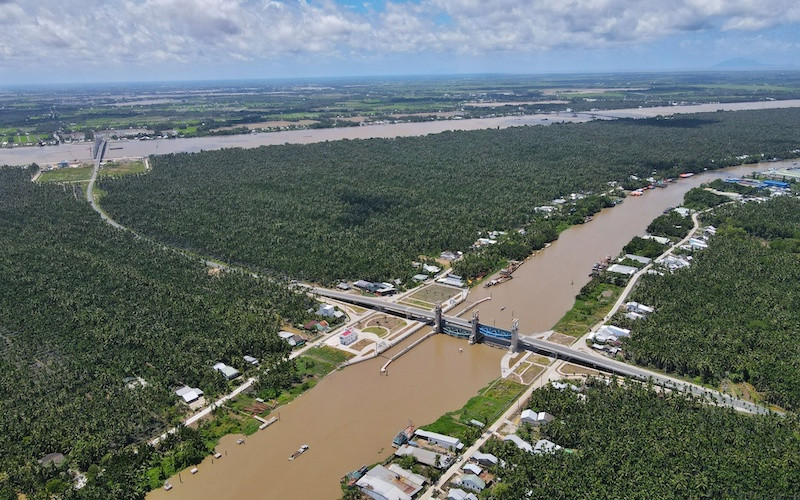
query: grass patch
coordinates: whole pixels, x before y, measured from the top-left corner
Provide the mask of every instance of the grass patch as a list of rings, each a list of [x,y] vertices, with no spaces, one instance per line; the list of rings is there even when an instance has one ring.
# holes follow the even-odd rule
[[[469,424],[470,420],[474,419],[482,422],[487,425],[496,420],[521,393],[526,388],[522,384],[506,379],[498,379],[479,391],[478,395],[472,398],[460,409],[444,415],[431,424],[421,427],[426,430],[457,437],[468,446],[474,442],[481,433],[481,429]]]
[[[386,328],[382,327],[375,326],[371,326],[363,329],[362,332],[372,333],[381,337],[385,337],[389,332]]]
[[[610,310],[618,298],[623,288],[609,283],[603,283],[594,279],[582,288],[573,306],[552,329],[558,332],[567,335],[578,337],[588,332],[591,327],[602,319]]]
[[[63,168],[45,172],[39,177],[38,181],[43,183],[52,182],[73,182],[86,181],[90,180],[93,168],[92,166],[83,166],[75,168]]]
[[[143,161],[134,161],[130,162],[109,162],[101,166],[99,176],[104,177],[120,177],[125,175],[145,173],[146,169]]]
[[[352,354],[327,346],[322,346],[320,347],[316,347],[308,350],[303,357],[312,358],[316,360],[326,362],[337,366],[352,358]]]
[[[430,285],[426,287],[406,298],[406,300],[415,300],[431,304],[435,304],[438,300],[443,302],[455,296],[459,295],[460,292],[451,288],[445,287],[438,285]]]

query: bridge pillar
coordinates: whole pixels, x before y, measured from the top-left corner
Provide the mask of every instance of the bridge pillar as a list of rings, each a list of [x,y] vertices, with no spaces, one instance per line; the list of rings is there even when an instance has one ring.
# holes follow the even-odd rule
[[[512,320],[511,337],[510,348],[510,352],[518,352],[519,334],[519,320],[515,318]]]
[[[470,320],[471,326],[471,333],[469,339],[469,344],[474,344],[480,341],[478,328],[479,318],[478,312],[476,309],[473,313]]]
[[[437,333],[442,333],[442,310],[441,301],[436,301],[435,307],[434,314],[435,312],[434,321],[434,331]]]

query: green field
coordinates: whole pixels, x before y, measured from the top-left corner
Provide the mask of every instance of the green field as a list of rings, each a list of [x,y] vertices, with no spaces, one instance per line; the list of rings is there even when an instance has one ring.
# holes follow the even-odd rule
[[[89,165],[73,168],[71,167],[58,169],[45,172],[39,177],[38,181],[43,183],[56,182],[69,182],[88,181],[91,177],[93,167]]]
[[[526,388],[521,384],[505,379],[498,379],[479,391],[478,395],[470,399],[461,409],[446,413],[434,422],[421,427],[426,430],[460,438],[467,445],[471,444],[481,433],[480,429],[468,422],[473,419],[488,425],[495,421],[500,415],[521,393]]]

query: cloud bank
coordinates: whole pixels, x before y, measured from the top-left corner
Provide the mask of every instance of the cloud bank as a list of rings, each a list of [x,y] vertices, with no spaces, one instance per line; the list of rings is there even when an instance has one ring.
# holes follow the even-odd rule
[[[657,42],[671,37],[710,33],[723,37],[735,33],[753,34],[800,23],[800,3],[795,0],[557,0],[448,0],[390,1],[353,6],[328,0],[0,0],[0,68],[3,72],[49,68],[73,68],[77,65],[130,66],[212,64],[226,62],[254,63],[312,58],[347,59],[422,54],[489,57],[504,53],[544,54],[551,51],[613,49]]]

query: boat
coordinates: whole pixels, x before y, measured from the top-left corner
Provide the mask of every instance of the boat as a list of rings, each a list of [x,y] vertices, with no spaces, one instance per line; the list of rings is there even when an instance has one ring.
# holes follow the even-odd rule
[[[166,491],[168,491],[172,489],[173,487],[170,482],[165,482],[163,486]]]
[[[309,445],[303,444],[298,450],[291,455],[290,454],[289,460],[293,460],[301,455],[306,451],[309,449]]]
[[[195,466],[195,468],[192,468],[190,471],[191,474],[195,474],[199,471],[198,470]]]

